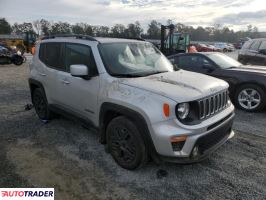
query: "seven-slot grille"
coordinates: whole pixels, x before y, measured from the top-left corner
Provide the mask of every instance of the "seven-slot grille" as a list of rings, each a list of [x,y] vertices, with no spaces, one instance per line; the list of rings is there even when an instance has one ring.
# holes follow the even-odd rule
[[[200,119],[204,119],[226,108],[228,103],[228,91],[226,90],[212,96],[202,99],[198,101],[199,107],[199,115]]]

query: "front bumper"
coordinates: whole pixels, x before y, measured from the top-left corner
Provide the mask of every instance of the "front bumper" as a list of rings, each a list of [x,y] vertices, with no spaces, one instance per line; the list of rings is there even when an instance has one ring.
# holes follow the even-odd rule
[[[173,126],[173,122],[169,121],[164,125],[159,125],[159,127],[152,127],[157,131],[154,136],[156,137],[154,141],[157,152],[160,156],[162,160],[173,162],[186,163],[197,162],[207,157],[207,155],[214,151],[228,140],[234,136],[234,132],[232,129],[233,120],[235,115],[234,112],[228,112],[225,117],[208,126],[203,129],[193,130],[189,130],[178,128],[175,124],[175,129],[168,128]],[[170,137],[175,135],[182,136],[188,136],[181,150],[178,151],[174,150],[171,142]],[[165,134],[165,131],[170,132],[170,134]]]

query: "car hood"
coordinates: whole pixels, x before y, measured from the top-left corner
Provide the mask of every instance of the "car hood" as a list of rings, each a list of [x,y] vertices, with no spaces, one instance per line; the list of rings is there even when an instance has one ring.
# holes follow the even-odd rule
[[[228,84],[225,81],[205,75],[197,73],[187,71],[183,70],[179,70],[175,72],[162,73],[145,77],[135,78],[127,78],[123,79],[120,83],[134,87],[146,90],[169,98],[177,102],[186,102],[195,100],[211,95],[220,91],[228,88]]]
[[[260,66],[248,65],[244,65],[239,67],[228,69],[229,70],[238,71],[240,72],[255,73],[263,75],[266,75],[266,66]]]

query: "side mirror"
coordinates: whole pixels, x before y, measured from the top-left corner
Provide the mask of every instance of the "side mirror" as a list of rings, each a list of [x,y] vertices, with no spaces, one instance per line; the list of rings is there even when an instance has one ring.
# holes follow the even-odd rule
[[[89,76],[89,70],[87,66],[82,64],[74,64],[76,65],[71,65],[70,67],[70,71],[71,75],[75,77],[88,78]]]
[[[257,52],[260,54],[266,55],[266,49],[261,49]]]

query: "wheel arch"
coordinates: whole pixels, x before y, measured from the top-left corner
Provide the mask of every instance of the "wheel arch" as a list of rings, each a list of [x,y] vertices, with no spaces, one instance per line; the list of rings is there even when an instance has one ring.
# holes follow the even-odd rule
[[[114,118],[118,116],[124,116],[128,118],[134,122],[137,126],[140,132],[146,146],[148,150],[149,155],[153,156],[151,157],[155,159],[156,159],[158,154],[157,153],[152,140],[148,126],[148,125],[144,117],[137,111],[131,109],[127,107],[113,103],[112,103],[107,102],[103,103],[100,109],[99,120],[100,137],[100,141],[102,144],[106,144],[106,129],[109,122]]]
[[[244,82],[240,82],[235,85],[234,90],[234,95],[235,93],[239,87],[242,87],[244,85],[251,85],[249,84],[255,85],[261,87],[262,90],[266,91],[266,86],[261,83],[254,81],[248,81]]]
[[[31,99],[32,100],[34,90],[37,88],[41,88],[44,92],[45,94],[45,90],[41,82],[38,81],[34,79],[29,78],[31,79],[28,80],[30,89]]]

